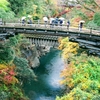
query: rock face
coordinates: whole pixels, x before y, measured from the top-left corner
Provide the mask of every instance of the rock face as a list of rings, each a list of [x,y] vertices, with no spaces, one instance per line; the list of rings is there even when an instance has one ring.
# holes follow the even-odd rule
[[[29,55],[29,59],[28,57],[29,63],[30,64],[32,68],[39,66],[40,62],[39,61],[39,55],[35,46],[36,45],[31,45],[29,49],[29,53],[28,51]]]
[[[52,47],[48,46],[42,45],[40,46],[36,46],[39,56],[42,56],[49,52],[50,52],[50,48]]]
[[[31,43],[26,40],[27,41],[22,42],[20,46],[20,50],[22,55],[20,56],[27,59],[29,63],[29,66],[32,68],[38,67],[40,63],[39,60],[39,58],[49,52],[51,47],[49,46],[42,45],[40,46],[36,46],[36,45]]]
[[[21,56],[27,59],[29,63],[29,66],[33,68],[37,67],[37,65],[38,67],[40,63],[39,60],[39,55],[35,46],[36,45],[33,45],[29,43],[22,43],[21,47],[20,45],[21,53],[22,55]]]
[[[28,61],[28,65],[29,63],[30,68],[34,68],[39,66],[40,64],[39,58],[49,52],[51,47],[50,46],[46,46],[44,45],[38,46],[29,42],[27,39],[24,39],[20,41],[17,47],[14,48],[17,48],[13,50],[15,50],[15,55],[19,56],[20,57],[26,58]],[[0,41],[1,44],[3,45],[5,43],[4,41]],[[4,55],[3,56],[4,56],[5,53],[4,51],[4,54],[2,53],[0,53]],[[4,57],[5,59],[6,58],[8,57]],[[1,47],[5,48],[3,46]],[[5,50],[7,50],[6,48]],[[1,59],[2,58],[3,58],[2,56]],[[11,57],[11,54],[10,55]]]

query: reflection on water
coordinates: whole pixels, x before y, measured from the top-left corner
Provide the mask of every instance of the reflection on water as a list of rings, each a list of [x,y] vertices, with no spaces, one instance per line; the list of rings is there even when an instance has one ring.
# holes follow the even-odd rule
[[[32,80],[30,83],[26,82],[24,84],[24,88],[26,92],[30,98],[30,100],[55,100],[55,98],[56,96],[61,94],[61,90],[62,91],[64,87],[59,84],[59,82],[62,78],[60,77],[60,73],[64,68],[64,63],[61,57],[60,56],[60,51],[56,50],[51,50],[51,52],[50,52],[44,56],[42,58],[41,56],[40,62],[40,66],[34,70],[38,78],[37,77],[37,81]]]

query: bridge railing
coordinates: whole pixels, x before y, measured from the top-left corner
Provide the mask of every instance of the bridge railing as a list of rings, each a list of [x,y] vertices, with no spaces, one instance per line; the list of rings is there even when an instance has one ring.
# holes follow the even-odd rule
[[[22,23],[21,19],[15,19],[13,20],[3,20],[3,23],[8,24],[8,23],[13,24],[21,24]],[[42,20],[32,20],[32,23],[38,25],[36,24],[41,25],[42,23],[42,25],[46,23]],[[64,21],[65,22],[61,25],[58,23],[57,27],[58,26],[66,26],[66,22]],[[46,26],[51,24],[49,20],[46,24]],[[26,25],[29,23],[26,21],[25,24]],[[54,24],[54,26],[55,26],[55,25]],[[77,26],[78,26],[78,25],[77,24]]]
[[[29,27],[33,28],[31,27],[36,28],[46,29],[53,30],[60,30],[71,31],[78,32],[76,31],[80,32],[86,32],[91,34],[96,33],[94,34],[100,35],[100,31],[98,30],[93,30],[91,27],[87,29],[88,28],[82,27],[84,28],[80,31],[79,31],[79,27],[77,24],[76,27],[72,27],[74,26],[70,25],[69,30],[67,29],[66,22],[61,25],[62,24],[55,25],[51,25],[49,20],[46,24],[43,20],[34,20],[33,19],[32,24],[29,24],[26,22],[23,24],[20,19],[16,19],[15,21],[6,21],[3,25],[11,27],[11,26],[14,27],[27,27],[25,28]]]

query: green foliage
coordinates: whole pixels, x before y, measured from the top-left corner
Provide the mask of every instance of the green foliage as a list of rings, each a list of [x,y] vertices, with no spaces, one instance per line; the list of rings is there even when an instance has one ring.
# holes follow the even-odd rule
[[[26,0],[9,0],[10,6],[10,7],[14,13],[15,13],[17,17],[26,16],[30,14],[34,20],[42,19],[43,16],[52,16],[57,12],[56,8],[54,4],[54,1],[50,0],[28,0],[30,1]]]
[[[22,15],[28,13],[34,9],[32,9],[32,5],[33,3],[32,0],[28,1],[28,0],[9,0],[10,3],[10,6],[13,12],[15,12],[16,15],[20,15],[20,14]],[[28,10],[28,12],[27,11]],[[29,11],[29,10],[31,10]],[[22,13],[22,14],[21,13]]]
[[[9,91],[8,87],[4,84],[0,84],[1,85],[0,88],[0,100],[5,100],[9,97],[9,93],[6,93]]]
[[[80,11],[76,11],[77,15],[78,15],[84,20],[88,19],[88,16],[84,13]]]
[[[90,99],[94,96],[93,95],[89,93],[84,91],[77,87],[78,88],[75,88],[72,90],[71,91],[67,96],[65,95],[61,98],[57,97],[56,100],[92,100]]]
[[[100,100],[100,95],[96,95],[91,99],[94,100]]]
[[[22,88],[15,86],[17,85],[11,85],[9,86],[4,84],[0,84],[0,100],[8,100],[9,97],[9,100],[29,100],[24,94],[21,89]]]
[[[6,12],[3,8],[0,8],[0,18],[1,18],[6,21],[7,20],[13,19],[14,17],[14,13],[11,11]]]
[[[34,9],[33,14],[33,19],[36,20],[41,19],[43,17],[45,10],[44,6],[45,8],[44,1],[42,0],[36,0],[35,2],[34,0],[33,9]]]
[[[10,63],[14,60],[15,56],[15,52],[14,52],[13,48],[9,47],[0,47],[0,63],[4,62],[9,63]]]
[[[24,58],[15,57],[14,62],[15,65],[19,67],[24,69],[28,67],[28,61]]]
[[[87,24],[87,28],[98,29],[99,29],[98,25],[95,23],[93,22],[95,21],[91,21]]]
[[[15,46],[18,44],[18,41],[16,37],[10,37],[8,42],[5,44],[8,46],[14,47]]]
[[[96,23],[99,27],[100,25],[100,13],[98,11],[97,14],[96,12],[93,19],[95,24]]]
[[[57,96],[57,100],[92,100],[93,98],[97,98],[97,94],[98,96],[100,92],[100,78],[99,80],[100,74],[99,76],[100,70],[100,59],[96,57],[88,57],[87,55],[83,54],[80,56],[74,56],[69,60],[71,61],[69,65],[65,70],[64,68],[64,72],[63,70],[61,76],[64,77],[62,81],[61,80],[61,84],[64,84],[72,90],[67,94],[61,97],[62,98],[58,97]]]
[[[16,48],[18,49],[20,47],[20,43],[23,43],[24,42],[24,45],[26,41],[23,41],[21,40],[21,36],[17,35],[19,36],[12,37],[8,39],[10,40],[6,40],[4,43],[0,43],[0,63],[6,63],[6,65],[2,64],[0,64],[0,100],[8,100],[9,97],[9,100],[30,100],[23,94],[25,93],[23,93],[21,88],[19,88],[18,83],[23,81],[19,79],[19,80],[16,79],[18,78],[15,78],[18,77],[18,76],[24,79],[24,78],[29,79],[34,79],[32,78],[36,77],[33,71],[33,70],[30,69],[28,63],[29,62],[25,59],[20,57],[16,57]],[[13,66],[7,66],[8,64],[11,65],[15,64],[17,66],[15,67],[16,66],[11,67]],[[16,77],[15,77],[15,76],[16,74]],[[15,72],[16,70],[16,73]]]
[[[4,43],[4,45],[2,44],[0,44],[0,63],[3,62],[10,63],[14,60],[15,56],[15,52],[14,48],[18,43],[18,41],[16,37],[11,37],[9,40]]]
[[[24,58],[15,57],[14,62],[14,63],[16,66],[16,71],[18,72],[18,76],[25,78],[29,78],[30,79],[36,77],[33,71],[33,70],[30,69],[28,63],[28,61]]]
[[[61,97],[57,97],[56,100],[90,100],[94,99],[95,100],[99,98],[100,97],[96,97],[100,94],[100,73],[99,75],[100,71],[100,58],[92,56],[87,56],[87,55],[83,53],[84,54],[78,55],[80,56],[76,55],[69,55],[68,57],[70,61],[70,62],[64,70],[62,71],[61,76],[62,78],[63,76],[63,80],[59,83],[66,85],[64,86],[67,86],[65,87],[70,89],[69,93],[68,93]],[[65,37],[65,39],[61,40],[59,40],[60,42],[60,49],[63,51],[65,50],[65,52],[69,50],[69,53],[68,51],[67,55],[70,54],[70,50],[69,48],[71,45],[68,46],[68,42]],[[67,47],[66,45],[67,42]],[[65,54],[64,52],[62,53]],[[66,50],[64,49],[66,48]]]
[[[33,0],[29,0],[31,1],[25,0],[19,0],[13,1],[15,0],[9,0],[9,3],[10,1],[12,11],[14,11],[17,16],[27,16],[29,14],[33,15],[33,19],[39,18],[38,19],[42,17],[40,16],[44,16],[43,15],[44,11],[43,13],[44,9],[43,11],[44,7],[44,4],[42,0],[35,0],[37,1]]]
[[[7,6],[9,5],[9,2],[6,0],[0,0],[0,8],[2,8],[6,11],[10,10],[9,9]]]
[[[0,0],[0,18],[4,19],[5,20],[14,18],[14,13],[10,10],[9,6],[8,8],[9,2],[6,0]]]

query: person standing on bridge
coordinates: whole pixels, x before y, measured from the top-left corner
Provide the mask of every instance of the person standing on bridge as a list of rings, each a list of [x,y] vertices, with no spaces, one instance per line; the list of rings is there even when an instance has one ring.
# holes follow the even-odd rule
[[[67,30],[69,30],[70,22],[68,19],[67,24]]]
[[[25,26],[26,18],[27,17],[22,17],[21,21],[22,19],[22,26]]]
[[[45,16],[44,15],[43,20],[45,24],[45,28],[48,22],[48,18]]]
[[[85,21],[81,20],[79,23],[79,31],[82,31],[83,25],[84,22],[85,24]]]

